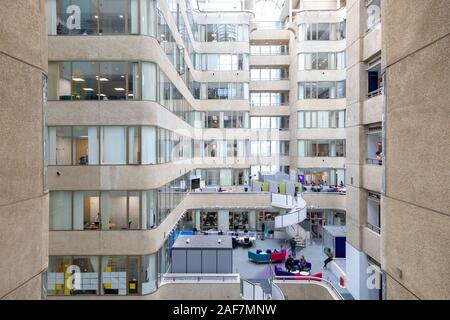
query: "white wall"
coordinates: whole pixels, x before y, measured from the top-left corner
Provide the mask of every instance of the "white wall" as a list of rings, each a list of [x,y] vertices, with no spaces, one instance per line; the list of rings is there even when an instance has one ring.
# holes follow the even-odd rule
[[[373,273],[368,273],[368,268],[367,255],[363,252],[359,251],[352,246],[347,242],[346,245],[346,272],[347,276],[346,283],[347,288],[354,298],[358,300],[378,300],[379,296],[379,291],[375,289],[369,290],[367,283],[368,283],[368,278],[373,276]]]

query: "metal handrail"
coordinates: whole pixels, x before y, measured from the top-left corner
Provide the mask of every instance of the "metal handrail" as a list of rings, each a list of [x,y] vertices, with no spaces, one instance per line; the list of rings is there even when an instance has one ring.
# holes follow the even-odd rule
[[[381,87],[371,92],[367,93],[367,98],[372,98],[383,94],[383,88],[381,85]]]
[[[298,276],[274,276],[274,280],[278,280],[284,282],[282,283],[286,283],[286,280],[291,281],[295,283],[302,283],[317,284],[317,282],[324,284],[333,291],[340,300],[344,300],[344,298],[342,295],[334,285],[332,282],[326,279],[321,278],[312,276],[304,276],[305,279],[299,279]]]
[[[381,159],[371,158],[367,158],[367,163],[371,165],[377,165],[382,166],[383,164],[383,160]]]
[[[376,226],[368,222],[366,224],[367,228],[378,234],[381,234],[381,227]]]
[[[236,282],[240,280],[240,274],[193,274],[175,274],[164,274],[161,276],[161,280],[167,283],[174,282],[190,282],[197,283],[205,281],[231,282]]]

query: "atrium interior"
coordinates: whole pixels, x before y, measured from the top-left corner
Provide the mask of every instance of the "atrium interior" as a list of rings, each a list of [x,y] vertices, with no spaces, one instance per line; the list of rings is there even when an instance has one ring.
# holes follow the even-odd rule
[[[0,299],[66,299],[325,300],[357,300],[450,299],[450,62],[450,1],[433,0],[3,0],[0,12],[0,135],[1,182],[0,213]]]

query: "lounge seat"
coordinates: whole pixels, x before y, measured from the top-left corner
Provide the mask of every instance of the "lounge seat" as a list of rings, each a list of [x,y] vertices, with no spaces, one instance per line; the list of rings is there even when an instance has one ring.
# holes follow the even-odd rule
[[[302,280],[321,281],[323,274],[321,273],[314,274],[309,276],[304,276],[297,274],[292,273],[284,270],[280,267],[278,266],[274,266],[274,271],[276,276],[279,277],[290,277],[286,279],[289,279]]]
[[[266,252],[263,252],[259,250],[258,249],[256,253],[252,251],[248,252],[248,259],[256,263],[282,262],[285,260],[286,254],[286,250],[284,249],[280,252],[271,252],[270,254]]]
[[[269,263],[270,261],[271,255],[264,252],[257,253],[252,251],[248,251],[248,259],[253,262],[258,263]]]

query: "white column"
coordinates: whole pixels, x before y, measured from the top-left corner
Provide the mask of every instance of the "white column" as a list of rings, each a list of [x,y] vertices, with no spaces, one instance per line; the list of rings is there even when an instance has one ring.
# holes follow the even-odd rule
[[[229,212],[226,210],[219,210],[218,213],[218,229],[224,231],[229,231]]]
[[[254,211],[250,211],[249,214],[248,218],[249,222],[249,230],[255,230],[257,229],[256,222],[257,218],[256,216],[256,212]]]

